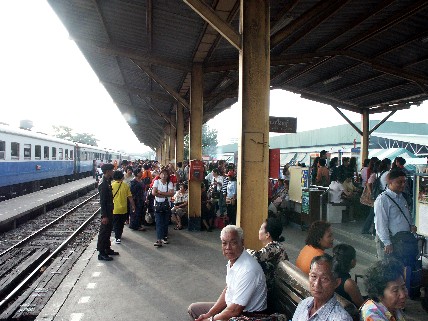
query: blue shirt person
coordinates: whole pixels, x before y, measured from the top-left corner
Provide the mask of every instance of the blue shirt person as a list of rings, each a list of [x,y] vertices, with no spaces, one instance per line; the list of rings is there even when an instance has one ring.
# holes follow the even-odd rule
[[[392,170],[387,176],[388,186],[387,190],[378,196],[374,204],[376,237],[378,256],[379,259],[383,259],[386,253],[388,255],[392,255],[394,250],[391,239],[391,235],[393,236],[399,232],[406,231],[416,232],[416,226],[412,225],[413,221],[406,200],[403,195],[403,192],[406,186],[406,173],[401,170]]]

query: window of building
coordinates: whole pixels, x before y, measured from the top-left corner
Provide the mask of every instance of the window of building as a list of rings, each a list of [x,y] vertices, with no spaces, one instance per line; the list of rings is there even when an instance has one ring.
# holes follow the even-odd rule
[[[56,160],[56,158],[57,152],[56,147],[52,147],[52,160]]]
[[[15,159],[19,159],[19,154],[20,144],[16,142],[12,142],[11,145],[11,158],[17,160]]]
[[[1,141],[0,139],[0,159],[5,159],[5,148],[6,144],[5,141]]]
[[[59,160],[63,160],[63,148],[59,148],[58,151]]]
[[[40,160],[41,158],[41,145],[35,145],[35,158],[36,160]]]
[[[44,146],[44,158],[45,160],[49,160],[49,148],[48,146]]]

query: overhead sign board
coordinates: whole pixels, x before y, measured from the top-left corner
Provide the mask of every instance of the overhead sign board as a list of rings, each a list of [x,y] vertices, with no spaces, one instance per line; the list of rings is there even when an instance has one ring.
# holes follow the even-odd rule
[[[278,117],[270,116],[269,119],[269,132],[286,133],[296,133],[297,129],[297,118],[291,117]]]

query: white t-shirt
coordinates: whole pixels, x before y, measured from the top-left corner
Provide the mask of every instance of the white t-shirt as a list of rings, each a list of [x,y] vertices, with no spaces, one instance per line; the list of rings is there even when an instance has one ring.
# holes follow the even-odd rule
[[[388,182],[387,184],[387,176],[389,172],[390,171],[385,171],[380,177],[380,182],[381,186],[380,184],[382,190],[386,190]]]
[[[267,292],[265,275],[260,265],[255,258],[251,256],[245,249],[230,269],[230,263],[227,264],[227,273],[226,280],[227,288],[225,296],[225,300],[227,305],[234,303],[245,307],[243,311],[253,312],[262,311],[267,308]]]
[[[155,188],[156,187],[158,191],[163,192],[167,192],[174,189],[173,183],[171,182],[163,184],[161,180],[162,179],[156,179],[153,184],[153,188]],[[168,198],[166,197],[160,197],[156,196],[155,198],[156,202],[163,202]]]
[[[329,196],[330,202],[335,203],[341,203],[342,201],[342,194],[344,191],[344,189],[343,184],[337,181],[334,181],[330,183],[329,188]]]

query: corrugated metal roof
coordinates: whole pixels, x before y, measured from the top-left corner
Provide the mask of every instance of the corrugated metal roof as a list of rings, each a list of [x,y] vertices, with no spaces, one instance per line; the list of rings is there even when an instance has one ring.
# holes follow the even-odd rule
[[[271,35],[271,86],[299,93],[305,98],[325,103],[356,112],[367,110],[371,113],[405,108],[428,98],[428,1],[424,0],[365,0],[303,0],[299,1],[270,1]],[[161,80],[183,99],[189,103],[190,74],[192,63],[202,61],[204,69],[204,122],[212,118],[238,100],[238,50],[223,38],[183,1],[153,0],[112,0],[104,1],[66,0],[47,0],[51,5],[120,109],[126,109],[135,119],[130,125],[141,142],[156,149],[163,140],[163,132],[144,125],[149,114],[157,129],[169,124],[175,113],[176,100],[156,82]],[[200,2],[209,6],[218,17],[230,25],[235,32],[239,32],[240,0],[212,0]],[[190,116],[186,110],[185,119],[186,125]]]

